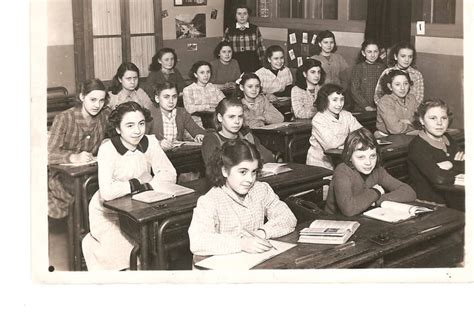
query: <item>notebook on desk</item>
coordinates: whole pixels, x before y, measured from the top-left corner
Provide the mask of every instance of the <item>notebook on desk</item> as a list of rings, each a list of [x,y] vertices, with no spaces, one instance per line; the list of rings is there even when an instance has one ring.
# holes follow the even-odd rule
[[[74,163],[62,163],[59,165],[64,166],[81,166],[92,165],[97,163],[97,158],[95,157],[90,161],[86,162]]]
[[[298,242],[303,243],[330,244],[342,244],[346,242],[355,232],[360,226],[360,223],[355,221],[322,220],[316,220],[312,222],[308,228],[305,228],[300,231],[300,237]]]
[[[131,199],[147,203],[152,203],[172,198],[188,194],[195,192],[194,190],[177,184],[169,183],[160,183],[159,187],[155,190],[146,191],[133,195]]]
[[[202,268],[212,270],[249,270],[255,266],[288,250],[296,246],[296,244],[272,240],[268,241],[277,249],[271,249],[262,253],[252,253],[241,252],[233,254],[221,255],[214,255],[196,263],[195,265]]]
[[[381,206],[370,210],[363,213],[363,215],[371,218],[387,222],[391,222],[394,223],[406,220],[414,217],[421,213],[425,213],[435,211],[432,209],[425,207],[396,202],[388,201],[381,202]]]
[[[262,168],[260,172],[260,177],[264,178],[265,177],[276,175],[278,174],[292,171],[292,169],[288,167],[285,163],[265,163]]]

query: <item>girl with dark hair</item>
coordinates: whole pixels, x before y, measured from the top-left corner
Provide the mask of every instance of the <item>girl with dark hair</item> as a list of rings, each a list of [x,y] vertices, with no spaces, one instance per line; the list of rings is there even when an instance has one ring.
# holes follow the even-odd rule
[[[178,93],[181,93],[184,88],[186,84],[180,72],[176,67],[178,60],[177,54],[174,49],[165,47],[160,49],[153,57],[149,69],[150,72],[146,80],[145,89],[151,100],[154,98],[154,93],[153,89],[156,83],[160,83],[169,82],[173,83],[177,85]]]
[[[183,141],[185,132],[186,131],[192,136],[195,142],[201,143],[205,133],[205,130],[198,126],[194,121],[189,113],[183,108],[177,108],[178,94],[176,84],[169,82],[155,84],[154,100],[159,107],[153,107],[150,111],[153,119],[150,125],[150,134],[154,134],[159,141],[162,149],[166,151],[174,147],[175,147],[177,141]]]
[[[446,132],[449,125],[450,117],[450,112],[448,106],[444,101],[437,99],[424,101],[419,107],[417,113],[415,122],[421,125],[422,130],[409,145],[408,150],[408,169],[412,185],[416,192],[419,200],[433,202],[438,204],[445,205],[446,201],[443,193],[435,188],[435,184],[453,184],[457,174],[464,173],[464,153],[450,136]]]
[[[384,75],[381,80],[383,89],[385,94],[380,100],[378,105],[376,127],[378,131],[383,133],[382,136],[389,134],[402,134],[416,130],[413,125],[414,116],[418,106],[415,96],[409,93],[411,85],[413,84],[407,72],[395,69],[394,69]]]
[[[325,73],[320,62],[318,60],[310,59],[306,59],[303,63],[303,65],[299,67],[296,73],[296,84],[291,91],[291,104],[294,116],[298,119],[306,119],[313,118],[317,111],[315,105],[316,98],[319,90],[325,81]]]
[[[312,133],[309,141],[311,146],[308,150],[306,164],[323,167],[332,170],[334,166],[329,156],[325,155],[325,151],[329,149],[341,147],[349,133],[362,127],[358,121],[350,112],[343,110],[344,102],[343,87],[333,84],[325,84],[320,88],[316,101],[316,106],[318,111],[312,120]]]
[[[107,118],[111,110],[104,106],[107,100],[107,91],[105,85],[98,79],[92,79],[82,82],[78,96],[81,103],[55,116],[53,123],[49,132],[48,145],[48,164],[75,163],[79,164],[93,162],[98,150],[100,144],[105,137],[107,128]],[[48,175],[48,197],[49,217],[53,219],[60,219],[64,218],[68,215],[68,211],[74,202],[72,182],[68,179],[64,178],[63,174],[50,171]]]
[[[223,143],[230,140],[241,139],[245,139],[254,144],[255,144],[259,151],[264,163],[269,162],[273,162],[273,155],[269,150],[262,146],[259,139],[253,135],[248,127],[244,127],[244,111],[242,103],[238,99],[233,98],[229,99],[223,99],[218,105],[214,117],[214,121],[216,128],[216,132],[210,132],[205,135],[202,146],[202,156],[207,170],[211,161],[211,157],[215,151],[222,147]]]
[[[221,90],[209,82],[212,74],[212,68],[209,62],[205,61],[199,61],[193,64],[189,72],[189,77],[193,79],[194,83],[184,88],[183,93],[183,100],[185,109],[191,114],[198,112],[214,112],[217,105],[225,96]],[[202,121],[200,116],[194,115],[192,116],[194,120],[201,128],[203,126]]]
[[[272,102],[277,102],[279,97],[290,97],[293,80],[293,77],[289,68],[284,66],[285,61],[283,48],[277,45],[272,45],[266,49],[264,66],[256,71],[255,74],[260,78],[262,91],[268,98]]]
[[[337,49],[336,41],[334,33],[328,30],[326,30],[318,33],[316,40],[318,44],[317,47],[317,51],[316,55],[311,56],[311,58],[320,61],[324,70],[326,74],[326,83],[332,83],[347,87],[348,79],[348,75],[346,72],[349,67],[346,61],[340,54],[336,53]]]
[[[384,86],[381,81],[384,75],[394,69],[403,71],[407,73],[413,83],[413,86],[410,93],[414,95],[417,102],[417,107],[423,101],[424,95],[424,81],[421,72],[414,68],[416,57],[416,51],[413,45],[408,42],[399,42],[392,47],[389,51],[388,58],[388,62],[390,67],[384,70],[380,77],[375,90],[374,101],[378,106],[381,99],[384,95]]]
[[[235,59],[232,58],[233,54],[232,47],[230,43],[225,41],[221,41],[216,47],[214,51],[215,59],[210,62],[212,70],[212,75],[210,81],[212,83],[219,89],[223,91],[227,91],[231,92],[236,89],[236,81],[239,77],[241,73],[238,63]]]
[[[159,189],[161,184],[167,182],[176,183],[176,171],[159,144],[157,139],[152,135],[145,135],[145,123],[151,118],[148,110],[141,107],[138,103],[132,101],[121,104],[110,114],[109,121],[115,132],[113,136],[102,143],[98,153],[98,171],[99,189],[92,198],[89,205],[89,213],[90,233],[82,240],[82,247],[88,270],[121,270],[129,267],[130,253],[133,247],[127,236],[120,229],[119,218],[116,212],[103,206],[103,202],[115,199],[130,194],[134,194],[148,190]]]
[[[344,147],[342,155],[342,161],[335,169],[329,188],[327,200],[325,208],[327,212],[336,213],[342,213],[347,216],[353,216],[361,213],[365,211],[373,205],[378,206],[384,201],[405,202],[413,202],[416,198],[416,194],[410,186],[391,176],[380,164],[380,151],[375,138],[371,132],[364,128],[361,128],[349,134],[344,143]]]
[[[381,60],[380,57],[379,45],[375,40],[367,39],[362,43],[357,64],[353,68],[351,79],[351,92],[352,98],[355,102],[355,111],[376,111],[376,106],[374,100],[374,94],[377,83],[382,73],[386,67]]]
[[[145,108],[150,109],[153,105],[149,97],[143,89],[139,87],[139,81],[140,73],[138,67],[134,64],[130,62],[124,62],[118,67],[116,74],[113,78],[112,81],[111,91],[109,92],[110,100],[108,105],[112,110],[121,103],[132,101],[136,102]]]
[[[264,58],[265,47],[264,49],[262,36],[258,27],[248,22],[250,10],[245,4],[240,3],[236,5],[234,9],[236,25],[230,25],[225,31],[223,40],[231,43],[234,54],[234,58],[238,61],[239,67],[241,72],[253,72],[260,68],[262,64],[261,63]]]
[[[193,217],[189,228],[190,248],[191,252],[196,255],[214,255],[236,253],[243,251],[250,253],[258,253],[270,250],[272,246],[266,239],[279,237],[294,231],[296,224],[296,218],[286,204],[282,202],[267,183],[256,181],[258,171],[262,167],[259,152],[255,146],[246,140],[236,139],[223,144],[221,148],[214,153],[210,167],[207,171],[209,179],[214,186],[207,193],[199,198],[193,213]],[[260,238],[252,237],[248,232],[255,234]]]
[[[255,73],[244,73],[240,81],[239,85],[243,95],[241,101],[244,106],[244,116],[246,125],[251,128],[256,128],[275,123],[280,123],[284,121],[284,117],[282,113],[275,108],[265,95],[261,93],[260,79]]]

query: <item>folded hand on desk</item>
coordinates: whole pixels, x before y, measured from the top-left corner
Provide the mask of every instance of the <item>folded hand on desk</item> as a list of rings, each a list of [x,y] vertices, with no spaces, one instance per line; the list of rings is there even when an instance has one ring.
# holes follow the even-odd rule
[[[267,240],[257,237],[251,236],[247,234],[241,236],[241,240],[240,242],[241,246],[241,250],[248,253],[258,253],[265,252],[271,249],[272,245]]]
[[[85,151],[83,151],[77,154],[71,154],[69,158],[70,162],[73,163],[86,163],[91,161],[94,159],[93,154]]]
[[[440,162],[436,164],[438,165],[440,169],[447,170],[451,170],[453,167],[453,165],[451,161],[442,161],[444,162]]]
[[[465,159],[465,155],[463,151],[460,151],[456,153],[454,159],[454,160],[459,161],[464,161]]]

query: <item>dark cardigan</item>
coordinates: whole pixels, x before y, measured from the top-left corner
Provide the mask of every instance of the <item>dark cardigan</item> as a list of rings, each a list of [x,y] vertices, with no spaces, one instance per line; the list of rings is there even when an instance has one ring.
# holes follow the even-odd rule
[[[436,184],[450,184],[454,183],[455,175],[460,173],[464,173],[464,162],[454,161],[455,154],[460,150],[455,141],[448,135],[446,135],[451,145],[447,146],[448,155],[442,150],[434,147],[417,135],[408,146],[408,157],[407,164],[412,186],[416,192],[418,199],[442,204],[446,203],[444,195],[433,186]],[[450,170],[443,170],[436,164],[447,160],[452,162],[454,167]]]

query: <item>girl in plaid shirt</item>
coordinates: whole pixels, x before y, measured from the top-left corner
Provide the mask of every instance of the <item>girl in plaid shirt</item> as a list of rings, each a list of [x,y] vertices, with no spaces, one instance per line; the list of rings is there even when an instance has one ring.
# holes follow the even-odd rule
[[[317,110],[314,104],[316,100],[317,94],[321,86],[325,80],[325,73],[320,62],[313,59],[306,59],[303,63],[303,65],[299,67],[296,73],[296,84],[291,91],[291,103],[294,117],[298,119],[307,119],[312,118],[316,114]]]
[[[238,61],[240,70],[242,72],[253,72],[261,67],[264,56],[265,49],[263,43],[262,36],[258,27],[255,25],[248,22],[250,9],[241,3],[234,8],[236,24],[234,25],[230,25],[225,31],[224,40],[231,43],[234,54],[234,58]]]
[[[358,59],[358,63],[353,68],[351,80],[351,93],[352,97],[355,102],[355,111],[376,111],[376,106],[373,100],[374,98],[374,94],[377,83],[380,76],[386,67],[382,62],[380,58],[379,45],[375,40],[367,39],[362,44]]]
[[[112,110],[120,104],[126,102],[132,101],[136,102],[145,108],[150,109],[153,105],[151,100],[145,91],[139,87],[139,81],[140,73],[138,67],[134,64],[130,62],[124,62],[119,67],[115,76],[113,77],[112,82],[111,91],[109,92],[110,100],[108,105]]]
[[[384,96],[383,87],[381,81],[382,77],[392,70],[395,69],[403,71],[409,74],[409,76],[413,84],[410,90],[410,94],[413,94],[419,106],[423,101],[424,95],[424,81],[421,72],[414,68],[416,57],[416,51],[413,45],[408,42],[400,42],[390,49],[388,58],[389,68],[385,69],[383,73],[381,74],[376,87],[374,97],[374,102],[379,106],[380,99]]]
[[[266,94],[270,102],[277,102],[279,97],[290,97],[293,79],[290,69],[284,66],[285,61],[283,49],[277,45],[271,45],[265,52],[265,62],[266,66],[259,69],[254,73],[260,78],[263,93]]]
[[[199,61],[194,63],[189,73],[189,77],[196,81],[183,89],[183,98],[184,106],[189,113],[192,114],[198,112],[214,112],[217,105],[225,96],[221,90],[209,82],[211,77],[212,69],[210,63],[203,61]],[[193,118],[198,125],[202,127],[202,122],[201,117],[197,115],[193,115]]]
[[[71,108],[59,114],[55,117],[50,130],[50,135],[48,139],[48,164],[73,163],[86,163],[92,161],[98,150],[100,144],[105,137],[107,125],[107,118],[110,112],[109,108],[103,109],[107,99],[107,94],[105,86],[99,79],[91,79],[82,83],[79,94],[80,105]],[[55,219],[65,218],[68,214],[68,210],[74,202],[72,180],[65,178],[63,174],[55,172],[49,172],[48,177],[48,195],[49,217]]]
[[[214,255],[236,253],[243,251],[249,253],[261,253],[269,250],[273,247],[267,239],[280,237],[294,231],[296,224],[296,219],[289,207],[283,202],[279,198],[267,183],[256,181],[258,171],[262,165],[259,152],[255,146],[246,140],[237,139],[224,143],[220,149],[216,151],[212,157],[211,167],[207,171],[207,175],[213,186],[209,192],[199,198],[193,213],[193,217],[188,231],[190,240],[190,251],[196,255]]]

